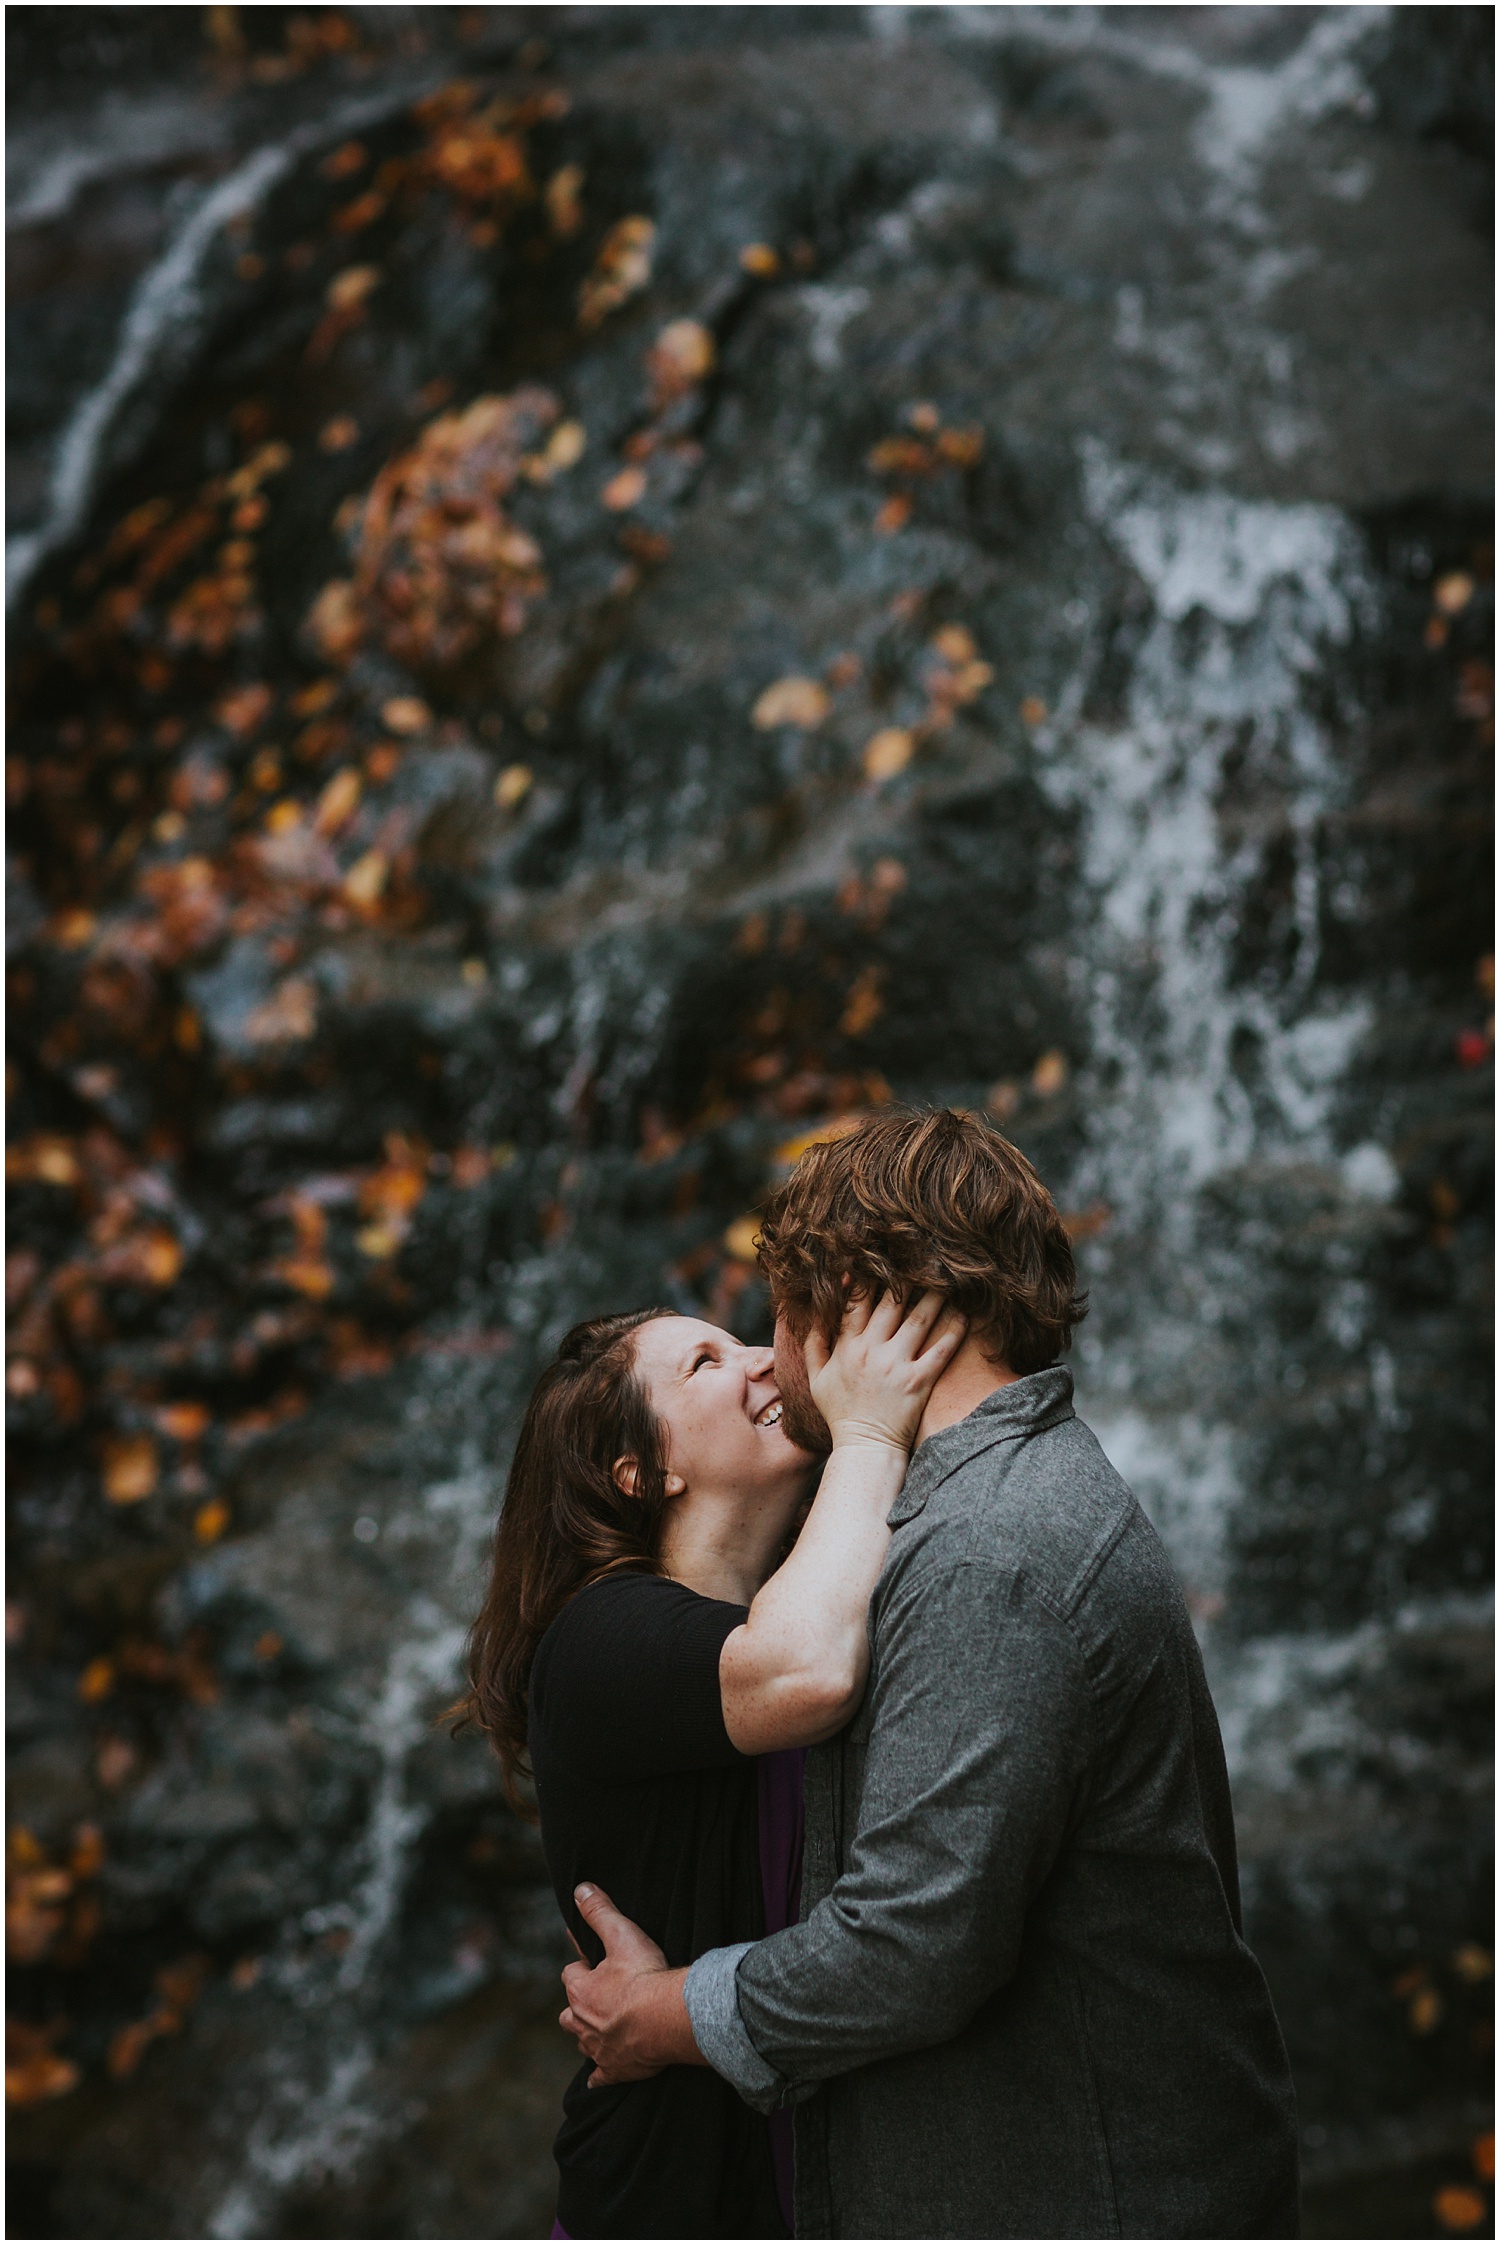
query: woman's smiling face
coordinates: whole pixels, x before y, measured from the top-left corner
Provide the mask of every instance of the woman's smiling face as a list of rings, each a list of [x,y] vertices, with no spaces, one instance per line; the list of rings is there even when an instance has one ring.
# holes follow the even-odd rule
[[[689,1493],[708,1489],[762,1495],[783,1491],[795,1498],[817,1461],[792,1443],[781,1427],[781,1400],[771,1348],[749,1347],[721,1328],[691,1317],[664,1317],[643,1326],[636,1337],[635,1367],[666,1436],[669,1486],[679,1478]]]

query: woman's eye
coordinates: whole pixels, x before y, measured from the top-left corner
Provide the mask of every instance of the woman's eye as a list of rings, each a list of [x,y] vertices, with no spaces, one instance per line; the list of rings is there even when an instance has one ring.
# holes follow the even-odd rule
[[[710,1363],[714,1361],[712,1353],[705,1350],[695,1359],[691,1368],[694,1373],[705,1363]]]

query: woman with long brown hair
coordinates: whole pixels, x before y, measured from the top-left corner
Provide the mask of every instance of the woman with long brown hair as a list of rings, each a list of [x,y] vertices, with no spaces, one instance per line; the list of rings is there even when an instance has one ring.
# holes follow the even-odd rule
[[[852,1302],[832,1352],[814,1332],[807,1344],[810,1385],[833,1442],[811,1510],[797,1527],[820,1462],[785,1435],[771,1354],[699,1320],[656,1309],[588,1321],[567,1336],[532,1393],[506,1488],[487,1599],[470,1635],[468,1713],[491,1738],[513,1803],[527,1814],[530,1779],[557,1898],[575,1945],[593,1961],[601,1949],[574,1902],[579,1883],[596,1882],[681,1965],[717,1946],[777,1930],[798,1914],[801,1749],[839,1731],[859,1704],[868,1662],[865,1609],[890,1537],[886,1522],[927,1397],[963,1336],[963,1323],[931,1292],[905,1310],[889,1297]],[[765,2237],[790,2234],[790,2146],[781,2115],[765,2121],[707,2067],[673,2066],[648,2081],[592,2088],[586,2063],[568,2089],[556,2147],[560,2184],[557,2235],[576,2238]]]

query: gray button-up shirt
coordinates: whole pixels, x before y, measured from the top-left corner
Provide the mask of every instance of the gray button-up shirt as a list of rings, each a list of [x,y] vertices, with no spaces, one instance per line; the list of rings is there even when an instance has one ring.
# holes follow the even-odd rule
[[[796,2104],[797,2234],[815,2237],[1284,2237],[1298,2234],[1296,2128],[1289,2067],[1264,1980],[1241,1935],[1233,1824],[1220,1735],[1186,1608],[1157,1535],[1071,1406],[1071,1374],[1056,1367],[1017,1381],[921,1445],[891,1516],[894,1542],[870,1603],[871,1671],[864,1704],[844,1734],[809,1754],[802,1922],[763,1942],[710,1952],[688,1974],[687,2003],[702,2052],[761,2111]]]

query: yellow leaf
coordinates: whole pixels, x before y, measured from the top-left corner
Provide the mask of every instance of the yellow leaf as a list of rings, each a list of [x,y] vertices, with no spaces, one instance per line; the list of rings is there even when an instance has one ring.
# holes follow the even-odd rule
[[[753,1216],[745,1216],[731,1224],[723,1234],[723,1243],[730,1256],[741,1262],[752,1263],[756,1260],[756,1245],[759,1235],[758,1219]]]
[[[332,835],[350,818],[357,807],[362,793],[362,778],[354,767],[345,767],[332,776],[320,794],[313,822],[315,831],[324,836]]]
[[[794,675],[780,679],[763,690],[752,709],[752,724],[759,730],[770,730],[785,726],[812,729],[823,723],[831,706],[828,691],[819,681],[807,677]]]
[[[774,1150],[773,1160],[784,1166],[794,1165],[810,1147],[835,1141],[857,1129],[865,1118],[863,1112],[852,1112],[828,1119],[781,1143]]]
[[[370,909],[377,903],[384,890],[389,870],[389,863],[385,853],[372,849],[359,858],[347,874],[343,883],[343,893],[350,903],[361,909]]]
[[[139,1502],[153,1494],[158,1479],[158,1457],[155,1443],[149,1436],[136,1435],[110,1439],[103,1445],[103,1486],[108,1502],[122,1506]]]
[[[779,271],[781,262],[779,254],[772,246],[758,241],[744,246],[739,253],[739,262],[743,270],[757,277],[766,278],[774,277]]]
[[[1441,613],[1452,616],[1462,612],[1472,598],[1475,588],[1473,578],[1463,571],[1456,571],[1444,575],[1436,583],[1433,594],[1434,605]]]
[[[977,651],[971,632],[963,625],[956,624],[944,627],[934,636],[933,647],[947,662],[958,665],[973,661]]]
[[[862,972],[851,987],[839,1026],[844,1035],[852,1038],[861,1036],[869,1029],[884,1010],[884,1002],[879,990],[884,973],[877,967],[870,967]]]
[[[506,767],[499,775],[494,786],[494,802],[502,811],[511,812],[522,802],[531,789],[534,775],[530,767],[523,764],[514,764]]]
[[[659,334],[648,355],[648,367],[659,399],[679,396],[707,376],[715,364],[716,349],[712,333],[701,323],[688,317],[671,321]]]
[[[867,744],[863,757],[863,766],[866,776],[873,781],[881,783],[899,774],[911,763],[915,745],[915,736],[911,730],[903,728],[886,728],[877,732]]]
[[[1054,1049],[1046,1052],[1040,1057],[1033,1068],[1031,1081],[1033,1091],[1040,1097],[1055,1097],[1065,1086],[1069,1072],[1067,1059],[1061,1051]]]
[[[432,723],[432,714],[425,702],[414,696],[398,696],[386,702],[381,708],[381,721],[390,731],[406,736],[419,734],[429,729]]]
[[[336,274],[328,284],[326,298],[329,308],[336,312],[348,312],[361,305],[380,283],[383,276],[377,266],[366,264],[347,268]]]

